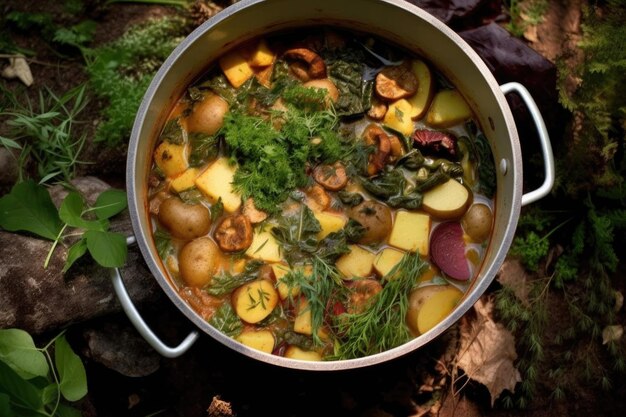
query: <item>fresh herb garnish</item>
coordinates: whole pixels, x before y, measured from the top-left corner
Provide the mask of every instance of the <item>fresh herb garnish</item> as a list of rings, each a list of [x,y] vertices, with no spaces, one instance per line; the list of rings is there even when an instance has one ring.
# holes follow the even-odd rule
[[[230,304],[231,303],[223,303],[219,309],[212,316],[208,321],[213,327],[231,337],[234,337],[240,334],[243,329],[243,324],[238,316]]]
[[[345,313],[338,316],[335,322],[335,327],[337,334],[342,335],[336,346],[335,359],[351,359],[375,354],[391,349],[409,341],[412,337],[405,321],[408,305],[408,295],[415,285],[416,279],[427,265],[417,254],[410,253],[404,256],[402,260],[393,268],[387,276],[393,276],[394,280],[387,280],[382,290],[372,298],[372,301],[364,311],[357,313]]]
[[[247,263],[244,269],[244,271],[238,274],[232,274],[225,271],[218,274],[213,277],[209,286],[204,290],[208,293],[215,296],[219,296],[227,294],[240,286],[257,278],[259,269],[263,264],[264,262],[252,260]]]

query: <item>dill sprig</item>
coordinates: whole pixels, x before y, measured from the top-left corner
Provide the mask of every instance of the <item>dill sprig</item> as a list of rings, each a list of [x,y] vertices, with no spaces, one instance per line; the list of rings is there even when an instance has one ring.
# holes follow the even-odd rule
[[[334,359],[344,360],[363,357],[389,350],[409,341],[412,337],[405,321],[408,305],[408,296],[416,283],[416,279],[426,267],[426,263],[416,254],[407,254],[383,279],[387,281],[382,290],[372,298],[371,302],[364,311],[357,313],[345,313],[339,316],[335,324],[336,333],[343,336],[336,345]],[[388,281],[387,276],[395,278]]]

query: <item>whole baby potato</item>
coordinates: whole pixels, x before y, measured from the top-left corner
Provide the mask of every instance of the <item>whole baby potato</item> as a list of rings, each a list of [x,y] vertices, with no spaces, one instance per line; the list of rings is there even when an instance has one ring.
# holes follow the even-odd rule
[[[480,203],[472,205],[462,218],[461,223],[466,234],[470,236],[475,242],[482,242],[488,238],[491,232],[493,219],[493,215],[491,210],[487,205]]]
[[[350,218],[354,219],[364,227],[365,232],[358,242],[364,244],[379,243],[385,240],[390,233],[392,226],[392,218],[390,209],[385,205],[373,200],[367,200],[350,209],[348,214]]]
[[[175,237],[187,240],[193,239],[207,234],[211,225],[211,219],[209,211],[206,207],[201,204],[187,204],[176,197],[170,197],[162,202],[159,208],[158,218],[162,225]]]
[[[191,241],[184,246],[179,254],[179,265],[180,275],[187,285],[194,287],[202,287],[210,282],[212,278],[216,273],[221,262],[221,254],[217,245],[210,237],[202,237]]]
[[[227,102],[219,96],[213,93],[205,94],[203,99],[195,104],[191,113],[186,120],[186,128],[191,133],[204,133],[208,135],[213,135],[222,127],[223,123],[224,117],[229,107]]]

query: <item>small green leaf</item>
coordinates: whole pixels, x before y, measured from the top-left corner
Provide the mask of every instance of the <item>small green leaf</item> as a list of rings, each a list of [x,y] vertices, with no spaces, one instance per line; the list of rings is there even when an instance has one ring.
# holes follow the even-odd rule
[[[5,148],[22,149],[21,145],[12,139],[1,136],[0,137],[0,144],[4,146]]]
[[[126,192],[118,189],[110,189],[101,193],[96,200],[96,205],[94,208],[96,215],[99,219],[107,219],[123,211],[127,206],[127,199]]]
[[[25,331],[18,329],[0,329],[0,359],[13,369],[19,376],[25,379],[30,379],[39,376],[47,376],[49,371],[49,367],[44,354],[40,351],[36,347],[31,336]]]
[[[67,405],[60,403],[57,409],[56,415],[60,417],[81,417],[82,413],[78,410],[77,409]]]
[[[0,198],[0,227],[10,231],[26,231],[34,233],[40,236],[51,240],[55,240],[63,225],[58,215],[57,210],[52,201],[48,192],[45,187],[38,185],[33,180],[29,180],[17,184],[13,187],[10,193]]]
[[[78,192],[70,192],[63,201],[59,210],[59,215],[62,221],[63,221],[72,227],[80,228],[90,230],[105,230],[108,224],[104,224],[100,221],[89,221],[82,218],[82,216],[85,206],[83,199]]]
[[[73,244],[69,249],[67,253],[67,256],[65,264],[62,270],[62,274],[63,273],[67,272],[73,264],[76,261],[86,253],[87,249],[87,243],[85,238],[81,238],[81,239]]]
[[[23,379],[10,367],[2,361],[0,359],[0,391],[9,395],[9,396],[13,405],[31,410],[39,410],[42,406],[42,390],[38,389],[31,383]]]
[[[88,249],[92,257],[101,265],[105,267],[120,267],[124,265],[127,255],[127,249],[126,238],[121,234],[112,232],[96,231],[89,230],[83,235],[86,240]]]
[[[66,339],[64,334],[56,339],[55,344],[55,364],[59,374],[60,382],[59,386],[63,397],[69,401],[77,401],[82,398],[87,394],[87,385],[86,372],[82,362],[78,355],[75,354]]]
[[[42,395],[42,401],[44,405],[50,404],[56,402],[58,397],[58,395],[59,385],[55,383],[51,383],[43,388]]]

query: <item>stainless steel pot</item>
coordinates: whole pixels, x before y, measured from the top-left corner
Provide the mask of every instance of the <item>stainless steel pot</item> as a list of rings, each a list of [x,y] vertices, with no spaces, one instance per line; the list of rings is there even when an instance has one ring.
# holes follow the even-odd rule
[[[168,358],[183,354],[202,333],[247,356],[272,364],[288,368],[325,371],[358,368],[388,361],[416,350],[441,334],[465,314],[486,290],[501,266],[509,248],[517,225],[521,207],[543,197],[551,190],[554,179],[554,165],[551,147],[543,120],[532,98],[523,86],[514,82],[500,86],[477,54],[456,34],[433,16],[403,0],[244,0],[226,9],[200,26],[179,45],[164,63],[149,86],[137,115],[131,137],[127,162],[127,186],[129,209],[136,238],[128,238],[129,243],[136,241],[153,275],[169,298],[198,328],[176,347],[166,346],[147,326],[129,298],[118,270],[112,273],[115,290],[127,314],[138,330],[157,351]],[[151,154],[160,129],[172,106],[188,84],[204,72],[208,64],[233,45],[267,32],[317,24],[329,25],[368,32],[408,48],[427,58],[455,84],[471,104],[491,146],[497,169],[497,187],[494,231],[481,270],[457,308],[433,329],[397,348],[367,357],[351,360],[327,362],[306,362],[270,355],[245,346],[218,331],[201,318],[175,291],[159,258],[150,233],[151,229],[147,206],[147,178],[151,162]],[[524,195],[522,191],[522,160],[517,130],[504,94],[517,92],[526,103],[536,124],[541,142],[545,167],[545,180],[541,187]]]

